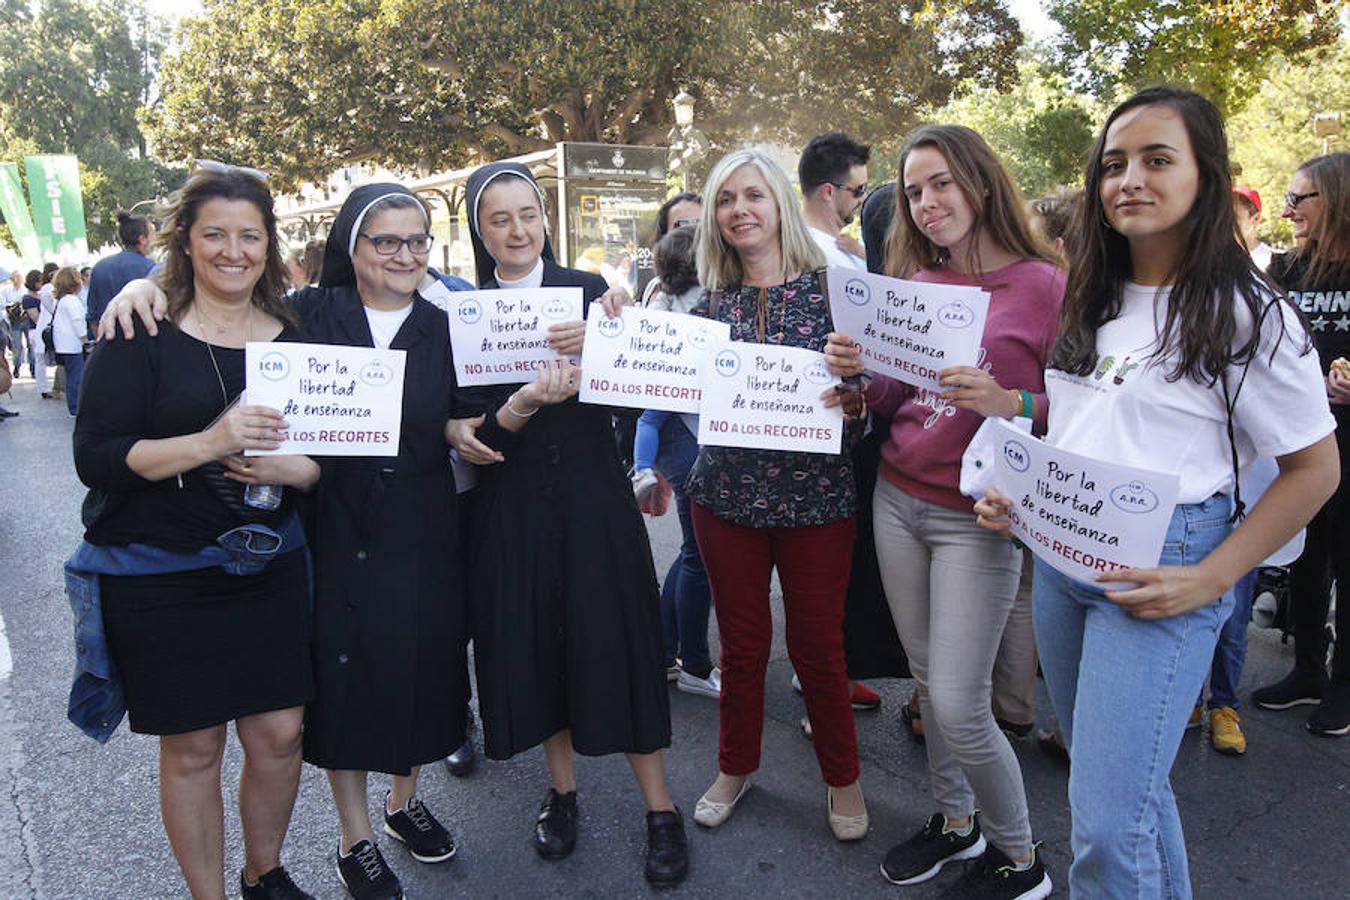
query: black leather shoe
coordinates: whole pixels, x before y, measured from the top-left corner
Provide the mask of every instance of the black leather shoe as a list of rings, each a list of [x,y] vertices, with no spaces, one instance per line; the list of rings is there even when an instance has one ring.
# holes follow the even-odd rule
[[[647,847],[645,865],[645,877],[649,883],[659,886],[674,886],[684,881],[688,874],[688,846],[682,815],[677,809],[672,811],[655,811],[647,813]]]
[[[0,418],[7,418],[19,416],[21,414],[17,411],[13,411],[0,407]]]
[[[540,809],[534,832],[534,846],[539,855],[546,860],[561,860],[572,853],[576,842],[577,799],[575,790],[562,795],[551,788]]]
[[[446,767],[451,774],[457,777],[465,777],[472,773],[476,767],[477,757],[476,748],[472,737],[466,737],[464,742],[444,759]]]

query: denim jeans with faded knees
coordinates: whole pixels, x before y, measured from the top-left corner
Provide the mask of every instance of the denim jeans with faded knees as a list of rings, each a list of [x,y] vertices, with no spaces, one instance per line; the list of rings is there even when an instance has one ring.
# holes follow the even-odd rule
[[[655,459],[655,468],[671,483],[682,534],[681,549],[664,578],[661,594],[661,613],[667,666],[679,658],[684,669],[696,675],[705,675],[713,668],[708,641],[708,627],[712,600],[710,586],[693,528],[689,498],[684,487],[698,454],[698,443],[679,415],[670,415],[660,430],[660,446]]]
[[[1169,777],[1192,707],[1210,667],[1218,635],[1232,608],[1231,592],[1186,615],[1157,620],[1138,620],[1107,599],[1100,588],[1068,578],[1048,565],[1036,565],[1034,585],[1034,622],[1045,682],[1073,759],[1069,783],[1074,861],[1069,872],[1069,893],[1076,898],[1191,898],[1185,839]],[[1217,495],[1202,502],[1177,506],[1171,520],[1159,564],[1192,566],[1205,558],[1230,532],[1231,499]]]

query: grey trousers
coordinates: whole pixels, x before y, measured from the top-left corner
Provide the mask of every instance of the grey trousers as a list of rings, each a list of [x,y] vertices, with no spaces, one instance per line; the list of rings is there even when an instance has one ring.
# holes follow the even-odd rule
[[[882,580],[896,627],[919,687],[932,792],[940,812],[956,820],[980,808],[985,836],[1003,852],[1015,857],[1030,852],[1031,834],[1022,776],[1017,758],[991,712],[992,674],[1005,626],[1017,592],[1022,556],[1009,540],[977,526],[973,512],[952,510],[913,497],[881,478],[874,494],[874,527]]]

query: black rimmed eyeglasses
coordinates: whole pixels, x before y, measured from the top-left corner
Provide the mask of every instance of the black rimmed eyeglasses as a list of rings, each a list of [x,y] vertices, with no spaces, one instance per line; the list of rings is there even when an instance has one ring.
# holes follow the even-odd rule
[[[418,256],[424,255],[428,253],[434,241],[434,236],[429,234],[420,234],[404,237],[388,234],[369,235],[361,232],[359,236],[369,241],[375,249],[376,253],[382,256],[394,256],[399,252],[402,246],[406,245],[411,253]]]
[[[869,189],[866,183],[851,187],[843,183],[829,182],[836,189],[850,193],[856,199],[861,199],[867,194]]]
[[[1285,194],[1285,201],[1286,207],[1295,211],[1304,200],[1321,196],[1319,191],[1311,191],[1313,192],[1299,193],[1289,192]]]

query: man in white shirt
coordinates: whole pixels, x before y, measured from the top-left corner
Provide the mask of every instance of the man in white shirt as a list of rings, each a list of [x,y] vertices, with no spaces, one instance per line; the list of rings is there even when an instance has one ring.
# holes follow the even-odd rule
[[[867,192],[869,147],[854,140],[842,132],[830,132],[815,136],[808,142],[801,155],[798,167],[799,182],[803,197],[803,209],[811,236],[825,253],[827,265],[866,270],[865,251],[861,243],[851,236],[841,234],[842,229],[852,222]]]
[[[1265,271],[1269,265],[1273,254],[1273,250],[1258,237],[1257,230],[1261,216],[1262,205],[1260,196],[1256,189],[1244,186],[1234,187],[1233,207],[1238,226],[1239,237],[1259,269]]]

